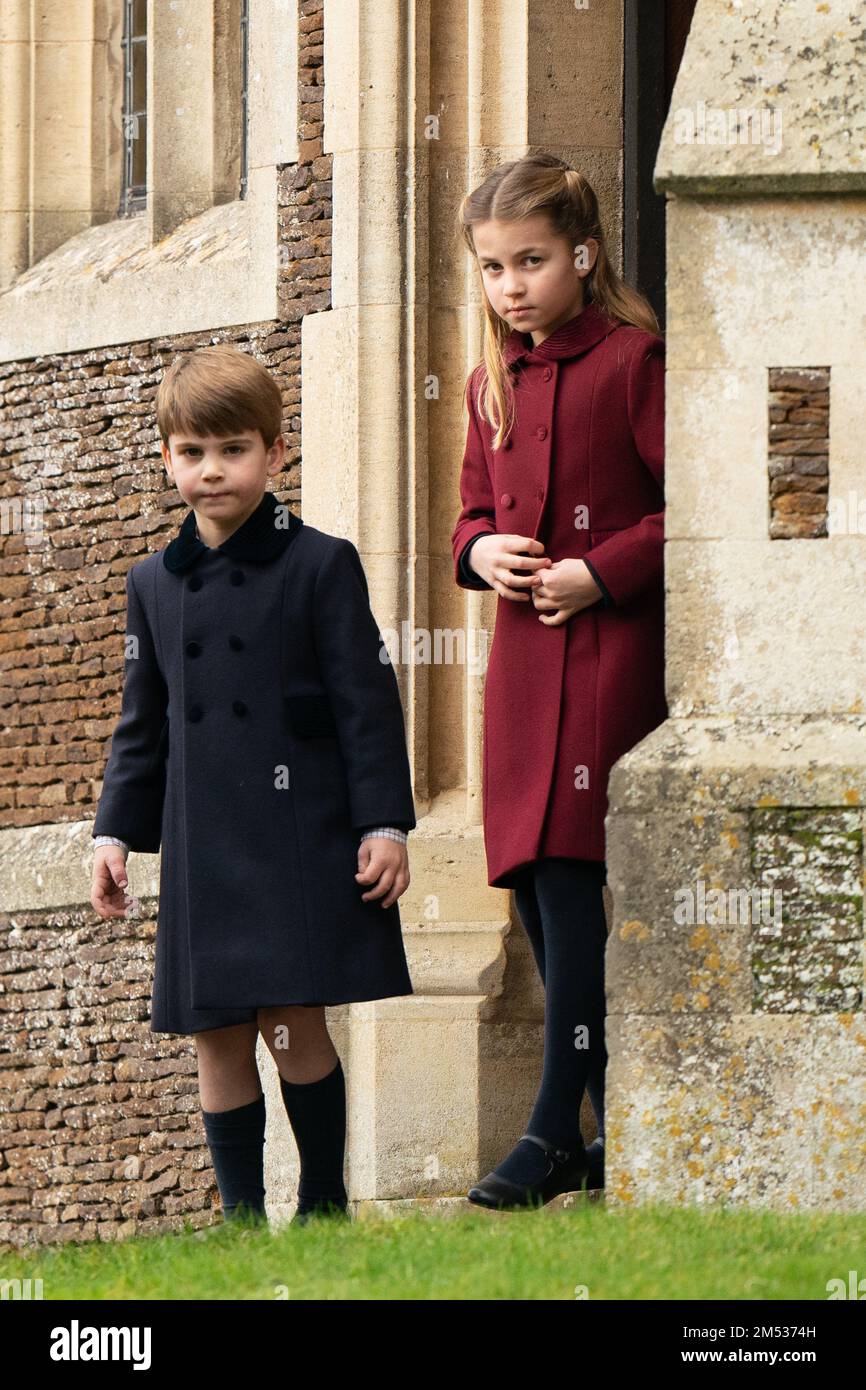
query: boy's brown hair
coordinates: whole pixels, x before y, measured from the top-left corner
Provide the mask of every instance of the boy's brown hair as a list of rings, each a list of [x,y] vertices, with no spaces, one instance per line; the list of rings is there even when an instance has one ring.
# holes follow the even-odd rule
[[[282,429],[283,405],[279,386],[266,367],[248,353],[226,344],[220,344],[197,349],[176,357],[163,375],[155,398],[157,425],[161,438],[167,447],[170,434],[186,432],[201,436],[228,436],[243,431],[259,429],[266,448],[270,448]]]

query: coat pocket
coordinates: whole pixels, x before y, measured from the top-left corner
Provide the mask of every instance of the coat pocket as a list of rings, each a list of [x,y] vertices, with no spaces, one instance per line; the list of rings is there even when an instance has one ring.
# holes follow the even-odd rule
[[[284,697],[292,731],[298,738],[336,737],[337,728],[330,701],[326,693],[321,693],[290,695]]]

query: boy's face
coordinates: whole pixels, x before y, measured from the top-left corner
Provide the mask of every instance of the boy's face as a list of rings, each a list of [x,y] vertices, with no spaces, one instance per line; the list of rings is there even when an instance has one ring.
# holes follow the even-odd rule
[[[267,478],[281,471],[284,462],[285,442],[281,433],[268,450],[260,432],[256,429],[225,436],[200,436],[187,432],[169,435],[168,447],[163,443],[161,447],[167,473],[185,502],[194,509],[201,534],[206,543],[235,529],[258,505],[265,491]]]
[[[474,227],[473,238],[485,292],[495,312],[512,327],[531,334],[535,346],[562,324],[582,311],[584,303],[583,282],[595,262],[599,242],[588,237],[577,252],[563,236],[553,234],[547,214],[537,213],[516,222],[507,222],[491,219]]]

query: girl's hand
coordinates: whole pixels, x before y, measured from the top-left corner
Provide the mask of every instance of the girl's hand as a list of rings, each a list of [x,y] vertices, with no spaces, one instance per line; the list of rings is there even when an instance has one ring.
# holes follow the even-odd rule
[[[603,596],[589,569],[581,559],[568,558],[552,563],[543,575],[535,575],[531,581],[533,605],[539,610],[539,621],[548,626],[560,625],[582,609],[596,602]]]
[[[371,836],[361,841],[358,851],[359,870],[355,876],[359,885],[376,884],[367,892],[362,894],[362,901],[379,898],[384,893],[388,893],[380,905],[387,909],[404,893],[410,882],[407,847],[401,843],[385,836]]]
[[[104,845],[97,848],[94,853],[91,892],[91,904],[100,917],[106,920],[124,917],[128,908],[137,902],[125,892],[128,882],[126,870],[126,852],[118,846]]]
[[[552,564],[550,558],[544,555],[544,545],[537,540],[520,535],[499,533],[481,537],[474,542],[469,553],[469,566],[502,597],[519,602],[528,602],[530,597],[526,590],[535,580],[537,571]],[[515,569],[528,571],[524,574],[514,574]]]

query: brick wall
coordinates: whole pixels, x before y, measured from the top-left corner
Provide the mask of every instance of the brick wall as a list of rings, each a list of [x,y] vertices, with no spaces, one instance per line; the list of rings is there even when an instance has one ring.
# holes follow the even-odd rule
[[[330,307],[331,158],[322,154],[323,0],[300,5],[300,162],[279,170],[279,319],[0,365],[0,498],[16,498],[37,488],[44,497],[45,539],[36,546],[21,533],[0,535],[0,827],[26,827],[92,819],[122,689],[126,570],[131,563],[168,543],[187,510],[164,473],[152,403],[162,372],[178,352],[219,341],[250,350],[275,373],[285,400],[286,471],[273,480],[273,489],[300,511],[300,335],[303,315]],[[103,923],[90,908],[0,917],[0,1242],[55,1242],[176,1226],[185,1214],[202,1225],[218,1201],[200,1119],[193,1040],[150,1033],[148,1024],[157,903],[143,899],[140,921]]]
[[[776,368],[768,371],[769,398],[768,449],[769,456],[770,504],[769,535],[774,539],[826,537],[829,481],[829,368]]]

